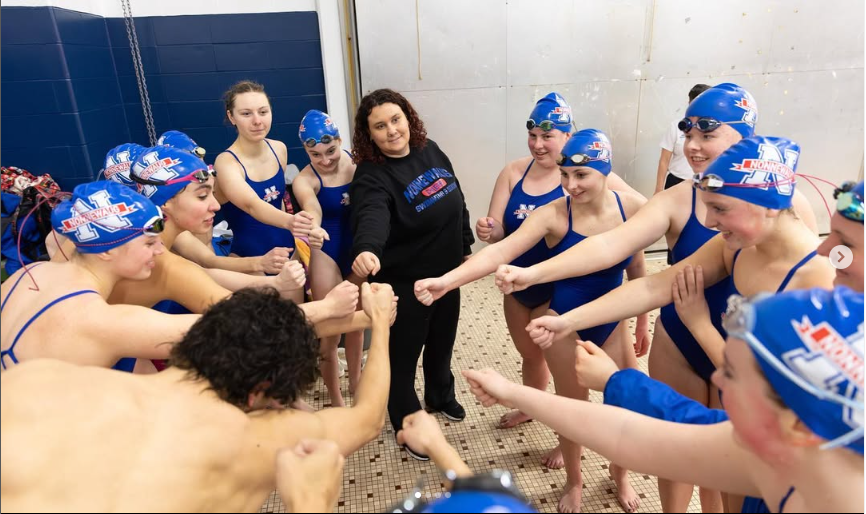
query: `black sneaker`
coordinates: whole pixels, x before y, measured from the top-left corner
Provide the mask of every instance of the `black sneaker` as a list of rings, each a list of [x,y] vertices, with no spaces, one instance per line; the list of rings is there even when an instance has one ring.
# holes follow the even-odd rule
[[[449,420],[457,422],[465,420],[466,414],[465,409],[453,398],[443,406],[437,407],[428,406],[428,412],[439,412]]]

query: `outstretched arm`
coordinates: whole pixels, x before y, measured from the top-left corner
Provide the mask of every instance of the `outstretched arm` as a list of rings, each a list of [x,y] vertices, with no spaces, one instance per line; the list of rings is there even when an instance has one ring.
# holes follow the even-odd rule
[[[471,258],[455,269],[440,277],[415,281],[415,295],[422,304],[429,305],[448,292],[496,271],[498,266],[510,262],[531,248],[548,234],[556,221],[557,211],[564,202],[557,201],[535,210],[514,233],[501,241],[485,247]]]
[[[636,357],[641,357],[647,354],[651,341],[649,334],[649,321],[647,312],[637,316],[635,327],[635,341],[634,345]],[[630,264],[626,269],[626,274],[629,281],[636,280],[646,276],[646,264],[644,251],[640,251],[634,255]]]
[[[397,435],[397,444],[406,444],[417,451],[430,456],[441,472],[453,471],[457,477],[471,476],[473,474],[457,452],[447,441],[436,420],[423,409],[404,418],[402,428]]]
[[[572,332],[601,324],[619,321],[642,314],[671,303],[672,299],[671,285],[676,279],[677,274],[687,266],[701,265],[704,271],[705,284],[711,286],[728,275],[724,260],[725,243],[720,234],[713,238],[688,258],[661,272],[634,281],[630,281],[598,299],[583,305],[560,316],[545,316],[532,320],[526,328],[533,340],[544,348],[549,347],[555,339],[565,337]]]
[[[611,230],[589,237],[557,256],[525,269],[517,276],[510,278],[515,284],[514,290],[520,290],[535,284],[550,282],[586,275],[611,267],[651,245],[666,233],[670,226],[670,213],[664,199],[670,196],[667,191],[655,196],[624,223]],[[508,273],[501,269],[497,274],[497,279],[504,279]]]
[[[550,427],[564,437],[590,448],[622,466],[637,472],[713,488],[730,493],[757,496],[761,493],[752,480],[750,474],[756,458],[735,443],[731,423],[727,422],[707,426],[672,423],[654,419],[619,408],[566,398],[512,383],[491,370],[465,370],[464,374],[474,395],[487,407],[498,403],[521,411]]]

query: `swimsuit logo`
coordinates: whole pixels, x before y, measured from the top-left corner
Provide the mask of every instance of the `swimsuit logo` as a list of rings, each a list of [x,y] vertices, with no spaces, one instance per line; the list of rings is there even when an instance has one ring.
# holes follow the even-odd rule
[[[596,159],[601,161],[608,162],[610,161],[611,146],[606,142],[598,141],[594,141],[592,145],[589,149],[598,151]]]
[[[110,233],[122,229],[129,228],[133,225],[126,217],[137,210],[134,205],[130,205],[124,202],[112,204],[108,191],[99,191],[89,196],[90,203],[80,198],[76,200],[71,210],[74,216],[62,222],[64,233],[76,232],[76,240],[82,242],[89,241],[100,237],[93,224]]]
[[[519,208],[516,210],[514,212],[515,217],[520,220],[524,220],[536,209],[536,205],[532,204],[528,205],[524,204],[520,204]]]
[[[267,202],[271,202],[276,199],[280,198],[280,193],[276,190],[276,186],[270,186],[265,189],[263,196],[263,200]]]
[[[759,148],[759,159],[744,159],[738,163],[734,163],[731,170],[747,174],[741,181],[742,184],[753,184],[764,190],[768,190],[771,185],[775,187],[779,195],[789,196],[793,194],[795,179],[793,170],[799,157],[799,152],[786,148],[784,160],[779,149],[771,144],[761,144]]]
[[[342,198],[340,204],[344,206],[349,206],[350,204],[350,197],[348,192],[343,192],[342,194]]]
[[[791,324],[806,348],[800,348],[784,353],[781,358],[790,368],[813,384],[832,393],[862,402],[864,381],[864,328],[862,322],[858,327],[857,332],[845,338],[824,320],[815,326],[808,317],[804,316],[800,322],[792,319]],[[845,406],[843,419],[848,426],[857,427],[863,426],[863,411],[857,411]]]

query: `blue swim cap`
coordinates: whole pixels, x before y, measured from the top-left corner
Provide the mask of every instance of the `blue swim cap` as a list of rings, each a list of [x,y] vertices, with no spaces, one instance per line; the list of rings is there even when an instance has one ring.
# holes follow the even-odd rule
[[[170,146],[156,146],[147,149],[136,159],[132,166],[131,178],[141,185],[140,192],[147,197],[155,204],[160,207],[189,185],[190,181],[182,181],[169,184],[165,182],[171,182],[200,172],[208,175],[212,173],[204,162],[190,153]]]
[[[104,180],[79,185],[75,187],[71,198],[60,203],[52,211],[51,220],[54,230],[73,241],[79,253],[101,253],[120,246],[146,233],[157,233],[162,231],[162,212],[150,200],[128,187],[117,182]]]
[[[606,176],[612,171],[612,145],[605,133],[596,129],[584,129],[571,136],[563,147],[562,154],[556,162],[563,167],[576,166],[589,167],[594,169]]]
[[[334,138],[340,138],[339,130],[336,124],[327,113],[316,110],[309,110],[302,119],[299,130],[299,138],[302,144],[310,148],[319,143],[329,144]]]
[[[758,117],[758,110],[756,102],[750,93],[738,85],[730,83],[724,83],[715,86],[703,92],[688,105],[685,117],[707,117],[728,123],[730,127],[736,130],[745,138],[755,134],[755,127]]]
[[[800,290],[771,295],[766,293],[744,302],[724,322],[729,335],[742,339],[750,345],[759,364],[771,386],[811,431],[828,441],[821,448],[845,447],[864,455],[864,404],[863,400],[864,378],[864,296],[845,287],[839,287],[831,291],[822,289]]]
[[[204,158],[206,151],[203,147],[201,147],[191,138],[186,134],[182,132],[174,130],[164,132],[157,141],[157,145],[163,145],[179,149],[191,153],[200,159]]]
[[[536,126],[540,126],[545,132],[554,128],[568,134],[574,130],[572,109],[560,94],[553,92],[538,100],[527,122],[527,129],[530,130]],[[550,128],[543,127],[545,121],[547,121]]]
[[[145,151],[145,147],[132,143],[127,143],[118,146],[109,151],[106,155],[104,163],[104,167],[100,172],[100,179],[111,180],[127,186],[137,190],[137,184],[130,177],[130,169],[133,162]]]
[[[532,507],[508,494],[496,492],[470,491],[458,491],[450,493],[445,493],[442,498],[436,500],[427,505],[421,512],[432,513],[461,513],[484,512],[513,513],[536,512]]]
[[[750,203],[772,209],[785,209],[791,207],[796,183],[796,169],[801,149],[798,144],[785,138],[753,136],[739,141],[714,160],[695,182],[697,188],[741,199]]]

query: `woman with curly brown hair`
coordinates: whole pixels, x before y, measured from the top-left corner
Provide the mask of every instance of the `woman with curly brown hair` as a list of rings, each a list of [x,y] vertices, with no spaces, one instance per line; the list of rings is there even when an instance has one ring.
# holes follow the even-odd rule
[[[421,406],[414,388],[417,362],[423,348],[425,403],[428,411],[438,411],[452,421],[462,421],[466,413],[455,397],[451,360],[460,309],[459,289],[448,293],[432,306],[426,307],[416,299],[413,289],[415,280],[445,273],[457,267],[471,252],[471,245],[474,241],[464,197],[449,159],[436,143],[427,138],[422,120],[405,97],[389,89],[381,89],[364,96],[356,115],[353,142],[353,156],[357,167],[350,191],[352,201],[353,271],[360,277],[375,276],[375,281],[390,283],[399,299],[397,320],[391,328],[391,382],[388,412],[396,433],[401,429],[403,418],[419,410]],[[413,451],[406,445],[407,453],[419,460],[430,460],[427,456]]]

